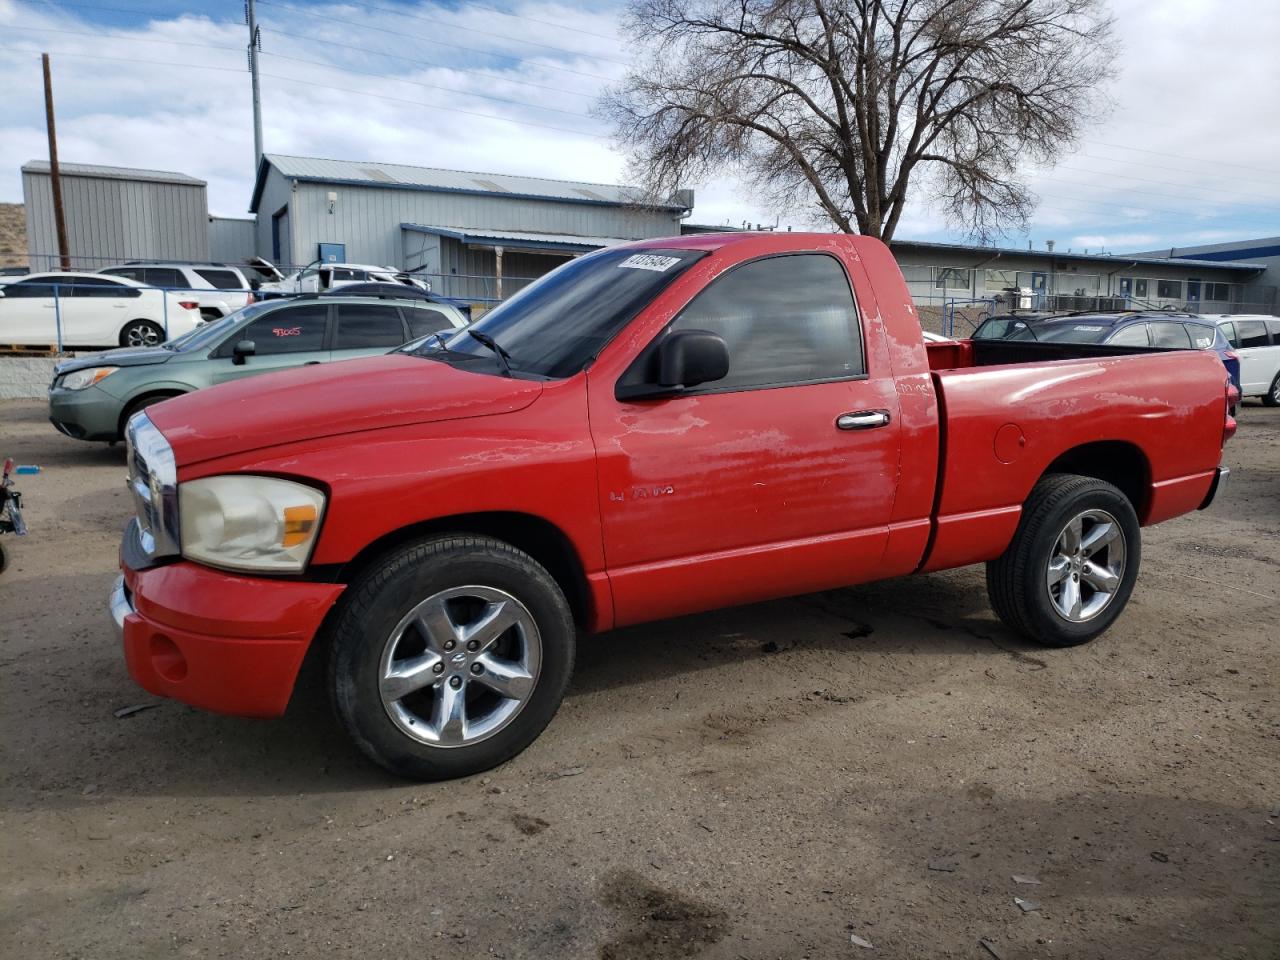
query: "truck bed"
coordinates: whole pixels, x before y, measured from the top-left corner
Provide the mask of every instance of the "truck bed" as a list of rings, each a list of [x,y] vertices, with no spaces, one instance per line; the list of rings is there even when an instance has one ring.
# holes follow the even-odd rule
[[[930,375],[938,401],[941,432],[935,530],[923,569],[932,570],[992,559],[1001,553],[1016,529],[1027,492],[1045,472],[1070,472],[1070,464],[1058,464],[1062,452],[1094,448],[1114,469],[1108,479],[1131,496],[1144,526],[1198,508],[1209,491],[1220,456],[1226,412],[1225,371],[1218,356],[1210,351],[1009,341],[960,341],[928,344]]]

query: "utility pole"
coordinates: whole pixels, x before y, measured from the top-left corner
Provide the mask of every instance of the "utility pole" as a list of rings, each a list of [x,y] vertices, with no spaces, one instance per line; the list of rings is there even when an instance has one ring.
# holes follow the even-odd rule
[[[71,267],[67,238],[57,149],[54,108],[49,55],[42,52],[42,58],[51,182],[56,230],[61,266],[62,271],[69,271]]]
[[[249,31],[248,54],[248,64],[251,75],[254,134],[254,172],[255,178],[263,156],[263,147],[258,56],[260,48],[260,33],[256,21],[256,7],[255,0],[246,0],[245,16]]]

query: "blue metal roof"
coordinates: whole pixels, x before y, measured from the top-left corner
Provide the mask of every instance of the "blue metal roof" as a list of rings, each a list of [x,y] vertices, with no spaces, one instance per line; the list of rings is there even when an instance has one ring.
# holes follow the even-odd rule
[[[401,223],[401,229],[433,235],[448,237],[470,245],[491,247],[502,246],[517,249],[543,250],[547,252],[582,253],[627,242],[623,239],[603,237],[441,226]]]
[[[1093,254],[955,244],[909,240],[892,240],[889,245],[892,251],[908,248],[943,251],[995,260],[1005,257],[1026,257],[1057,260],[1086,261],[1119,269],[1129,265],[1189,267],[1197,265],[1214,269],[1256,273],[1267,269],[1266,264],[1211,261],[1206,259],[1173,258],[1137,255]]]

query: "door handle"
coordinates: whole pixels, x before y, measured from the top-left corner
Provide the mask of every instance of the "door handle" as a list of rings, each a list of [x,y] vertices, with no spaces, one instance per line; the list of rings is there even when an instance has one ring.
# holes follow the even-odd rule
[[[869,410],[842,414],[836,420],[836,427],[841,430],[855,430],[870,429],[885,426],[890,422],[890,413],[885,410]]]
[[[307,361],[302,365],[318,365],[323,361],[316,360],[311,361]]]

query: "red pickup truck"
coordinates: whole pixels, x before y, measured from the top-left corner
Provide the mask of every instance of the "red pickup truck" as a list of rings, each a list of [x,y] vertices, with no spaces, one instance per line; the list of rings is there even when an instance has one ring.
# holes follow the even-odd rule
[[[471,774],[507,760],[532,742],[555,714],[571,674],[577,635],[708,609],[985,561],[991,605],[1008,626],[1032,639],[1062,647],[1093,639],[1122,613],[1139,571],[1140,528],[1208,505],[1226,477],[1220,451],[1234,430],[1228,376],[1215,353],[1001,341],[924,343],[909,291],[884,244],[852,236],[745,233],[652,240],[604,250],[563,265],[465,329],[380,357],[253,378],[162,402],[129,421],[128,464],[138,514],[127,527],[111,606],[131,674],[146,690],[218,712],[265,717],[283,713],[307,651],[324,656],[334,709],[355,742],[371,759],[406,777],[435,779]]]

